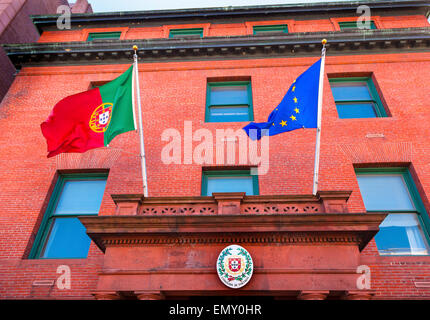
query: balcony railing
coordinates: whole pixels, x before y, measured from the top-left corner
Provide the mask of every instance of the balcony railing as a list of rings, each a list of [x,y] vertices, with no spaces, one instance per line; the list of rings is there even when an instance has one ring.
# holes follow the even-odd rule
[[[325,192],[319,192],[316,196],[310,195],[271,195],[249,196],[242,192],[234,193],[215,193],[211,196],[179,197],[149,197],[145,198],[141,195],[131,194],[111,195],[116,205],[116,215],[200,215],[241,214],[274,214],[327,213],[348,213],[347,201],[350,195],[351,191],[327,191]]]

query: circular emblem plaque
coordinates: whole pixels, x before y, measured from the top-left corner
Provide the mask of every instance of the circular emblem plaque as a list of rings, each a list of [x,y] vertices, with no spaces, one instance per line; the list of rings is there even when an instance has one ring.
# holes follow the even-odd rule
[[[111,118],[113,104],[111,103],[103,103],[95,109],[90,119],[89,125],[91,129],[92,130],[97,133],[105,132],[107,129],[109,125]]]
[[[252,276],[253,272],[253,262],[251,256],[246,249],[240,246],[236,245],[230,245],[221,251],[217,261],[217,272],[220,279],[225,285],[231,288],[240,288],[244,286],[248,283]]]

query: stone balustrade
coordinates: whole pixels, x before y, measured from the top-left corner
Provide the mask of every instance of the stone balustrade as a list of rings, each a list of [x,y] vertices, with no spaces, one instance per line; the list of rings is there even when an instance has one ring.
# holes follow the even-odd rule
[[[225,214],[229,215],[240,214],[278,214],[319,213],[348,213],[347,202],[351,192],[349,191],[321,191],[316,196],[310,195],[270,195],[248,196],[244,192],[224,193],[215,193],[211,196],[181,197],[148,197],[146,198],[141,195],[132,194],[111,195],[117,207],[115,215],[220,215]]]

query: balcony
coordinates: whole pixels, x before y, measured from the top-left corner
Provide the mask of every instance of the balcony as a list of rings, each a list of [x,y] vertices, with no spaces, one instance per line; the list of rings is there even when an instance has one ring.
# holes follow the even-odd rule
[[[105,254],[104,268],[100,274],[97,290],[94,294],[96,298],[128,298],[155,299],[185,297],[196,295],[224,296],[229,295],[266,295],[285,299],[370,298],[373,292],[367,290],[357,291],[357,270],[360,252],[378,231],[378,227],[387,214],[380,213],[348,213],[347,202],[350,192],[333,191],[320,193],[316,196],[308,195],[247,196],[243,193],[215,193],[210,197],[151,197],[145,198],[140,195],[111,195],[117,207],[115,214],[80,218],[91,238]],[[215,266],[219,254],[227,245],[239,244],[248,250],[254,262],[254,275],[248,284],[240,289],[231,289],[223,285],[218,278]]]

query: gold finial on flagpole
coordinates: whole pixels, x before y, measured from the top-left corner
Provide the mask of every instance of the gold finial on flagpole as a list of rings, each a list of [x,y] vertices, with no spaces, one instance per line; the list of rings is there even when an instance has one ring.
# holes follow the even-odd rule
[[[137,61],[138,57],[138,47],[137,45],[133,45],[134,55],[134,60]]]

